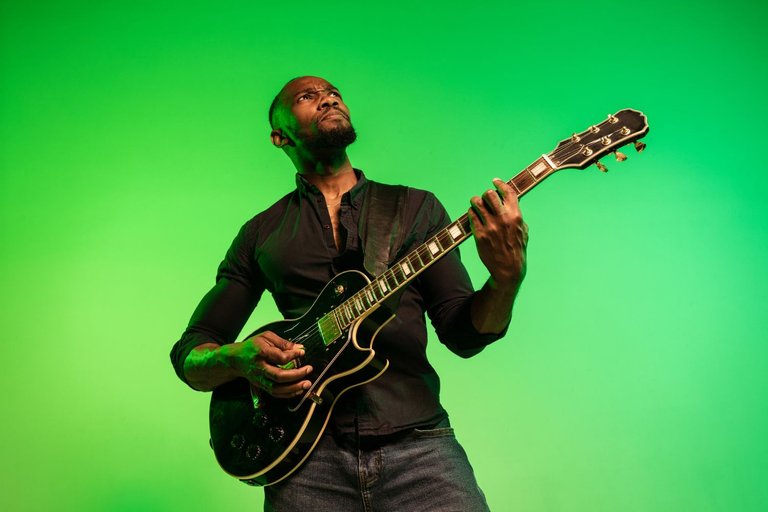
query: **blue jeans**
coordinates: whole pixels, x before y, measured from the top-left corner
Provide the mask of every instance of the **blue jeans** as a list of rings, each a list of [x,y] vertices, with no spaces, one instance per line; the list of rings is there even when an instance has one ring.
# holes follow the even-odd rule
[[[280,483],[265,488],[265,511],[288,512],[488,512],[488,506],[465,453],[447,422],[429,430],[414,430],[404,435],[382,442],[366,440],[340,440],[327,433],[323,435],[312,455],[297,471]]]

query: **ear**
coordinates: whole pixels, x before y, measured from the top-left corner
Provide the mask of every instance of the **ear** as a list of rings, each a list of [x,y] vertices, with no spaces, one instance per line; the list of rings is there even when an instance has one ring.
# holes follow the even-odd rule
[[[293,141],[285,135],[281,129],[275,129],[271,131],[270,137],[272,144],[276,147],[281,148],[287,145],[292,146],[294,145]]]

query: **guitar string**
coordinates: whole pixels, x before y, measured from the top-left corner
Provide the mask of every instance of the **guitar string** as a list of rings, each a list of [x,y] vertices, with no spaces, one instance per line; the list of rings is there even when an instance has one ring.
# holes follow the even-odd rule
[[[570,158],[583,150],[584,147],[588,147],[601,141],[602,137],[586,143],[582,143],[581,141],[573,141],[572,139],[562,146],[557,148],[550,153],[549,156],[554,158],[561,159],[567,151],[571,153],[565,159]],[[360,300],[361,304],[366,304],[362,299],[367,297],[362,291],[373,283],[370,283],[362,289],[354,294],[328,313],[329,314],[347,304],[349,308],[355,310],[358,309],[348,304],[353,304],[356,297]],[[307,337],[312,337],[321,331],[318,322],[314,322],[312,327],[306,329],[299,334],[296,338]],[[426,255],[428,250],[424,247],[430,242],[428,240],[414,251],[418,255],[420,260],[422,259],[420,252]],[[387,278],[386,274],[389,272],[394,281],[400,285],[394,272],[391,267],[388,271],[377,277],[376,279]],[[611,137],[620,131],[618,128],[606,136]],[[343,330],[354,322],[351,322],[345,325],[339,325],[340,329]],[[369,310],[375,304],[371,304],[367,309],[364,305],[363,313]],[[602,127],[608,121],[598,124],[598,128]],[[376,303],[383,301],[385,297],[383,297]],[[340,324],[345,324],[343,320]],[[369,298],[367,302],[371,302]],[[338,322],[338,318],[334,319]],[[435,239],[440,234],[439,232]],[[513,177],[510,181],[514,180]],[[577,144],[579,147],[575,147]],[[443,252],[447,252],[444,249]],[[376,298],[374,293],[373,296]],[[387,285],[389,287],[388,282]]]

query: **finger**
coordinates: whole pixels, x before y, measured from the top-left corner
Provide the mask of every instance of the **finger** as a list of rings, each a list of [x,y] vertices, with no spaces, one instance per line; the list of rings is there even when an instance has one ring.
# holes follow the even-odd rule
[[[304,356],[306,352],[302,349],[294,349],[284,350],[273,346],[267,345],[262,348],[261,358],[275,365],[286,365],[296,359]]]
[[[253,386],[257,388],[265,391],[271,394],[272,390],[274,386],[274,382],[261,375],[260,375],[249,378],[249,380]]]
[[[487,207],[483,199],[477,196],[475,196],[470,199],[471,206],[469,210],[470,220],[474,215],[476,223],[476,226],[485,224],[487,219],[490,214]]]
[[[516,189],[508,183],[498,178],[494,178],[493,182],[497,189],[498,194],[501,196],[503,204],[504,211],[517,215],[521,215],[519,208],[519,198]]]
[[[490,211],[494,213],[500,212],[503,206],[502,199],[497,190],[493,189],[489,189],[483,194],[482,198],[484,202],[487,206]]]
[[[266,341],[268,345],[278,350],[283,351],[288,360],[303,357],[305,353],[305,349],[303,345],[294,343],[283,338],[271,331],[266,331],[258,336],[262,337]],[[278,361],[282,363],[288,362],[282,359]]]
[[[297,347],[299,348],[303,348],[303,346],[294,343],[281,337],[272,331],[265,331],[258,336],[265,338],[268,342],[274,346],[283,350],[289,350]]]
[[[305,380],[300,382],[286,385],[274,385],[271,391],[271,395],[277,398],[292,398],[300,395],[311,387],[311,381]]]
[[[312,366],[305,366],[300,368],[288,370],[273,366],[265,366],[264,371],[265,375],[271,380],[278,383],[287,383],[294,382],[307,377],[312,371]]]
[[[511,200],[517,200],[518,196],[517,191],[509,183],[504,181],[499,178],[495,178],[492,180],[498,192],[501,197],[503,203],[507,204],[506,203]]]

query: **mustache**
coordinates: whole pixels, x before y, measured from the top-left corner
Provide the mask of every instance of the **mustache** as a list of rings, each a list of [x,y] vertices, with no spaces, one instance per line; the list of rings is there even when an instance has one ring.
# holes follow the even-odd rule
[[[321,120],[328,116],[332,114],[337,113],[341,114],[345,119],[350,120],[350,116],[342,110],[335,107],[330,107],[325,113],[321,115],[319,119]]]

